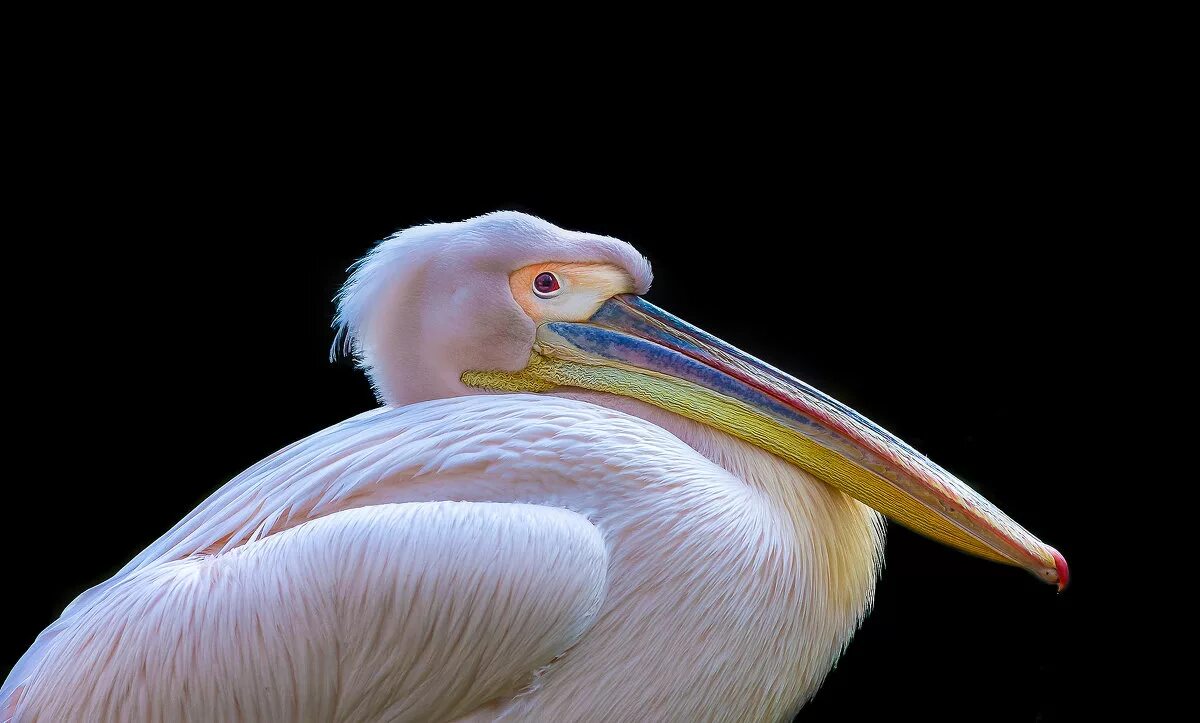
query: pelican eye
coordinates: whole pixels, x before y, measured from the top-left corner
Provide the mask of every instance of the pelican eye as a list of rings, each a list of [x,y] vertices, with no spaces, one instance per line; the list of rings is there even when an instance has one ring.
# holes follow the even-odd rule
[[[550,272],[542,272],[536,276],[533,282],[533,289],[536,295],[542,298],[549,298],[557,295],[561,290],[561,285],[556,275]]]

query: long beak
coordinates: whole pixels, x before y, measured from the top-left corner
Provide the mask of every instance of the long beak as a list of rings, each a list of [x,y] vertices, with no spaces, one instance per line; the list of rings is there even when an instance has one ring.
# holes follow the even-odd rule
[[[975,491],[894,436],[836,400],[635,296],[619,295],[604,303],[586,323],[553,322],[540,325],[530,366],[515,376],[496,372],[467,372],[462,379],[473,386],[542,391],[558,386],[573,386],[630,396],[730,433],[785,459],[916,532],[967,553],[1022,568],[1062,590],[1068,582],[1068,568],[1062,555],[1036,538]]]

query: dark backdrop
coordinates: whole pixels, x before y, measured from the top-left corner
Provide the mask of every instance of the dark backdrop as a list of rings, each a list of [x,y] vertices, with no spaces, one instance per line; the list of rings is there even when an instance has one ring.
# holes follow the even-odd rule
[[[1109,228],[1095,137],[1049,95],[1011,112],[985,98],[965,98],[920,118],[846,113],[813,125],[793,116],[697,137],[674,125],[648,128],[623,148],[596,131],[544,142],[492,139],[501,152],[453,153],[457,142],[408,140],[397,149],[355,144],[351,133],[317,152],[282,119],[210,135],[202,117],[187,132],[151,131],[145,125],[89,134],[28,179],[36,224],[8,273],[21,287],[10,335],[19,346],[12,407],[29,472],[14,473],[0,545],[11,552],[5,571],[8,604],[0,655],[2,672],[79,591],[107,577],[226,480],[271,451],[375,404],[366,382],[350,363],[330,363],[332,298],[351,262],[393,230],[428,221],[455,220],[497,209],[528,210],[563,226],[619,236],[649,256],[657,275],[648,299],[832,394],[868,415],[973,485],[1068,558],[1074,584],[1063,596],[1022,572],[964,556],[893,526],[874,611],[815,700],[802,712],[802,720],[1067,720],[1095,695],[1087,670],[1097,664],[1088,647],[1099,563],[1087,546],[1089,475],[1078,432],[1094,333],[1112,290],[1091,285],[1088,248]]]

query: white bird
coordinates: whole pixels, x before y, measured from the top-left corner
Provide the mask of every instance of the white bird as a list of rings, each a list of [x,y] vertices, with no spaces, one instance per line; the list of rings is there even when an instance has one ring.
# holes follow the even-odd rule
[[[613,238],[567,231],[531,216],[503,211],[463,222],[412,227],[382,242],[355,267],[338,300],[342,340],[360,359],[384,405],[294,443],[230,481],[107,581],[81,594],[36,640],[0,687],[0,721],[198,720],[473,721],[784,720],[815,693],[871,605],[884,544],[880,512],[936,540],[1065,586],[1065,560],[954,477],[845,406],[641,300],[651,283],[650,265],[631,246]]]

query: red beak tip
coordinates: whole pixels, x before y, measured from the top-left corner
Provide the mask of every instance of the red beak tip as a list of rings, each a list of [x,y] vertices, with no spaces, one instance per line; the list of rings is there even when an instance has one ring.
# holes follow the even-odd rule
[[[1069,582],[1069,571],[1067,563],[1062,554],[1058,552],[1055,548],[1047,546],[1055,562],[1055,566],[1058,578],[1057,587],[1060,593],[1065,590]]]

